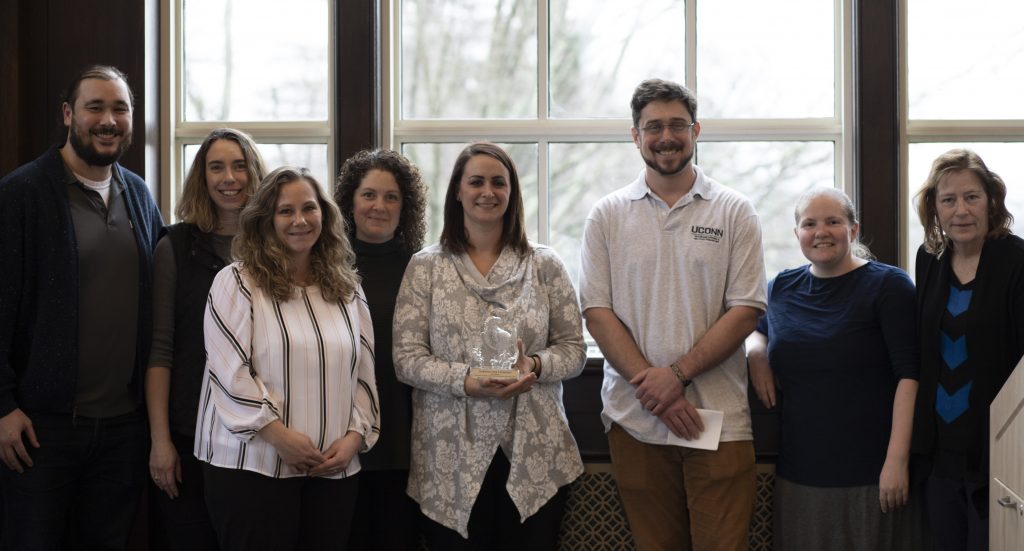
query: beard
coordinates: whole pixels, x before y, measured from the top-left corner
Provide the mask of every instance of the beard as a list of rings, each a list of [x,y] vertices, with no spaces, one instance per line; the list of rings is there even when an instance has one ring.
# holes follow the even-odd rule
[[[678,174],[684,170],[692,161],[694,154],[694,148],[686,155],[678,161],[666,166],[659,165],[656,152],[649,148],[650,155],[641,155],[646,165],[659,174],[665,176],[673,176]]]
[[[78,126],[77,122],[72,118],[68,139],[72,148],[78,156],[90,166],[105,167],[117,162],[130,145],[132,136],[131,131],[121,132],[114,125],[109,126],[97,127],[92,130],[85,130]],[[123,139],[114,153],[106,154],[100,153],[91,142],[91,135],[120,135]],[[88,144],[85,139],[89,138]]]

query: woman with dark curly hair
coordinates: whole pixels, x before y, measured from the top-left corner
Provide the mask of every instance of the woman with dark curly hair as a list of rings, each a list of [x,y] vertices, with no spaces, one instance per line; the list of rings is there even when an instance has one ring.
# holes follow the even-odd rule
[[[411,550],[417,547],[419,515],[416,505],[406,494],[409,466],[411,414],[411,388],[397,380],[392,359],[392,322],[396,299],[405,269],[412,255],[422,247],[425,231],[426,192],[417,168],[401,154],[386,149],[358,152],[342,166],[335,190],[335,198],[346,220],[373,323],[375,335],[375,372],[382,405],[383,434],[375,448],[360,458],[363,466],[350,546],[351,549]]]
[[[283,167],[266,176],[241,216],[233,250],[237,261],[219,272],[212,285],[204,322],[207,361],[198,413],[194,453],[203,464],[206,501],[221,549],[332,549],[347,540],[357,491],[358,453],[370,450],[379,435],[379,410],[373,367],[373,329],[340,212],[307,169]]]

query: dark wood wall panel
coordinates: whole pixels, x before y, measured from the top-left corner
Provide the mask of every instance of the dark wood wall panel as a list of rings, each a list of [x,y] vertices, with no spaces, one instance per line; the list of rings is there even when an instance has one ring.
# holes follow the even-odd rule
[[[145,45],[145,17],[147,5],[156,6],[158,0],[105,0],[101,3],[88,3],[72,0],[6,0],[3,7],[3,47],[0,51],[0,82],[10,83],[0,104],[0,115],[5,131],[0,159],[0,173],[4,174],[39,155],[52,144],[64,142],[66,134],[60,115],[61,97],[69,81],[84,67],[94,64],[108,64],[116,66],[126,73],[135,94],[135,107],[133,121],[134,143],[122,160],[124,165],[135,172],[144,173],[143,155],[145,147],[144,109],[147,92],[144,78],[147,55],[154,56],[155,52],[147,52]]]
[[[380,24],[379,17],[379,0],[348,0],[337,2],[335,11],[336,23],[336,48],[335,153],[338,167],[350,156],[363,149],[375,147],[381,144],[380,128],[381,118],[379,63]]]
[[[855,0],[854,11],[855,90],[856,172],[858,199],[862,220],[862,238],[881,262],[898,265],[900,248],[899,203],[900,142],[899,119],[901,107],[899,97],[900,74],[899,69],[899,0]]]

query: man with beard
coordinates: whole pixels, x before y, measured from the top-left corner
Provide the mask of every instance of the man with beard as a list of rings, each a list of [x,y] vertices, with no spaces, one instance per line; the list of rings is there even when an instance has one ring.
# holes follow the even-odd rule
[[[756,490],[755,462],[746,389],[746,364],[742,344],[766,306],[766,288],[760,229],[756,213],[746,198],[709,178],[692,162],[699,130],[696,97],[682,85],[661,80],[647,80],[638,86],[632,98],[633,140],[647,166],[631,184],[599,200],[587,218],[583,242],[580,293],[587,327],[605,356],[602,416],[608,435],[614,473],[636,543],[640,550],[669,549],[746,549]],[[725,412],[718,450],[689,449],[685,441],[699,437],[706,426],[696,408]]]
[[[143,180],[116,163],[131,141],[133,100],[124,74],[114,67],[96,66],[86,69],[70,84],[61,111],[68,130],[66,142],[0,179],[0,453],[4,508],[1,549],[54,549],[71,542],[84,549],[125,547],[139,494],[146,478],[147,434],[140,387],[151,334],[150,288],[152,253],[162,226],[161,216]]]

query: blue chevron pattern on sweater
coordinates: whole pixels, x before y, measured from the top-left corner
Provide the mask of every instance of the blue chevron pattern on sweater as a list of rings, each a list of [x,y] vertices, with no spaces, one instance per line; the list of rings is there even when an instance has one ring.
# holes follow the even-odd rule
[[[966,336],[962,336],[955,340],[952,339],[944,333],[940,333],[940,353],[945,363],[950,370],[954,370],[962,364],[967,358]]]
[[[962,415],[969,407],[969,393],[972,386],[973,382],[969,382],[951,395],[947,393],[941,384],[937,385],[935,407],[938,414],[946,424],[950,424]]]
[[[970,289],[961,290],[951,285],[949,297],[947,303],[947,311],[954,317],[958,316],[967,310],[972,296],[972,290]]]

